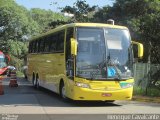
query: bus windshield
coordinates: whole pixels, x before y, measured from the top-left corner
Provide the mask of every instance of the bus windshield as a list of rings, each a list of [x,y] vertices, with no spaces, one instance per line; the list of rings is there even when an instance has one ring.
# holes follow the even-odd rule
[[[133,56],[131,46],[131,40],[129,32],[127,29],[104,28],[94,28],[84,27],[80,27],[78,28],[77,29],[77,34],[78,50],[76,60],[76,76],[78,77],[82,77],[88,79],[103,79],[107,80],[114,79],[120,80],[123,79],[128,79],[133,77],[133,73],[132,69],[133,65]]]
[[[7,66],[6,62],[5,61],[5,56],[1,54],[0,57],[0,68],[3,68]]]

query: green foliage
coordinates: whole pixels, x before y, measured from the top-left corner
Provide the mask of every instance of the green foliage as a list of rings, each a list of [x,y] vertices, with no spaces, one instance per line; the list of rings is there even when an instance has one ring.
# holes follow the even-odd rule
[[[160,16],[160,1],[158,0],[116,0],[116,1],[112,7],[108,6],[104,7],[97,12],[94,16],[94,22],[101,22],[106,23],[108,18],[109,20],[110,18],[114,19],[116,24],[124,25],[129,27],[133,40],[135,40],[139,41],[143,43],[145,47],[145,52],[143,60],[144,62],[148,62],[148,61],[152,63],[160,63],[160,49],[158,46],[160,42],[160,20],[159,22]]]
[[[109,18],[108,15],[110,7],[108,6],[106,6],[102,8],[97,9],[99,10],[94,14],[94,18],[93,21],[96,22],[106,23]]]
[[[50,25],[51,22],[59,20],[63,21],[67,21],[69,19],[65,17],[62,14],[53,12],[49,10],[49,11],[44,10],[40,9],[33,9],[29,11],[25,8],[16,4],[14,0],[1,0],[0,3],[0,50],[10,55],[11,56],[11,60],[10,64],[16,66],[16,67],[19,71],[23,65],[23,59],[26,57],[28,49],[27,47],[28,39],[33,36],[39,34],[52,28],[53,26]]]
[[[154,88],[148,88],[148,91],[146,95],[146,90],[140,87],[134,87],[134,91],[133,94],[136,95],[141,95],[150,96],[159,97],[160,95],[160,93],[158,89]]]
[[[37,8],[33,8],[35,9],[31,9],[30,13],[30,17],[31,16],[33,20],[37,22],[39,27],[41,31],[41,32],[45,32],[51,29],[52,28],[54,27],[50,24],[53,22],[58,23],[60,21],[64,21],[64,22],[68,20],[68,18],[64,17],[62,14],[53,12],[50,10],[45,10]]]
[[[18,71],[21,71],[22,69],[23,64],[24,66],[24,59],[26,56],[28,51],[27,44],[27,43],[20,41],[9,40],[8,43],[8,45],[10,49],[8,51],[10,52],[7,54],[10,54],[11,60],[10,65],[11,65],[15,66]]]
[[[88,4],[87,4],[85,0],[78,0],[73,4],[72,8],[71,6],[67,6],[63,8],[61,12],[72,14],[74,15],[73,20],[71,21],[76,22],[90,22],[93,17],[94,14],[97,6],[92,6],[92,7]]]
[[[11,59],[11,60],[9,64],[9,65],[14,66],[15,66],[17,71],[22,71],[22,66],[24,66],[24,60],[22,59],[20,59],[12,55],[10,55]]]
[[[128,27],[131,33],[132,39],[136,41],[142,42],[144,46],[144,56],[142,61],[144,62],[160,64],[160,46],[159,48],[160,40],[160,1],[158,0],[116,0],[116,1],[112,7],[108,6],[106,6],[100,9],[99,10],[94,16],[94,22],[101,22],[106,23],[108,18],[109,19],[114,19],[116,24],[118,24],[123,25]],[[138,87],[134,89],[134,94],[139,95],[158,96],[160,96],[159,91],[155,86],[153,87],[147,86],[145,89]],[[157,81],[157,79],[155,79],[151,82],[153,82]]]
[[[9,48],[9,53],[17,58],[21,59],[22,58],[25,56],[26,56],[28,50],[27,45],[25,42],[17,41],[9,40],[8,43],[10,50]]]
[[[1,0],[0,9],[0,44],[3,45],[4,45],[4,47],[0,46],[0,49],[4,51],[5,52],[7,52],[9,48],[8,44],[8,40],[11,40],[24,41],[24,40],[32,35],[37,34],[39,29],[35,21],[30,17],[29,16],[28,11],[23,7],[19,6],[12,0],[5,0],[2,2]]]
[[[16,74],[17,77],[24,77],[24,76],[23,72],[19,71],[17,71]]]
[[[21,6],[19,6],[12,0],[4,0],[0,2],[0,50],[10,55],[11,59],[10,65],[16,66],[17,70],[20,70],[22,65],[23,65],[23,58],[27,53],[27,45],[25,41],[30,37],[40,32],[39,31],[38,25],[29,15],[29,14],[28,10]]]
[[[136,95],[145,95],[145,90],[140,87],[134,87],[134,89],[133,94]]]

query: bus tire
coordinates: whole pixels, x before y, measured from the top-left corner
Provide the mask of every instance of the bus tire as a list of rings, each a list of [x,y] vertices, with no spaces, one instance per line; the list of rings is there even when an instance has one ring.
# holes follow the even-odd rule
[[[40,88],[39,83],[39,78],[37,74],[36,77],[36,89],[39,89]]]
[[[60,94],[61,98],[65,101],[69,100],[68,99],[65,94],[65,86],[63,81],[61,81],[60,84]]]
[[[27,80],[28,78],[25,74],[24,78]]]
[[[34,88],[36,88],[37,84],[37,81],[35,76],[33,72],[32,83]]]

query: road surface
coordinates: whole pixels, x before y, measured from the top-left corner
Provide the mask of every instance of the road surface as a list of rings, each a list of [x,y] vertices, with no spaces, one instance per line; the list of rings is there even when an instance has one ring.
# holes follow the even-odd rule
[[[10,115],[21,115],[25,116],[25,114],[28,120],[29,120],[29,116],[42,118],[42,120],[49,120],[53,119],[57,120],[61,119],[59,118],[60,116],[62,120],[70,120],[75,119],[79,120],[84,117],[88,119],[88,120],[93,119],[91,120],[98,119],[106,119],[106,114],[156,114],[160,114],[160,104],[156,103],[150,103],[131,101],[115,101],[114,103],[94,102],[76,102],[72,101],[66,102],[62,101],[60,97],[56,94],[50,91],[46,90],[42,88],[39,90],[34,89],[30,83],[27,80],[20,78],[18,80],[19,87],[15,88],[10,88],[8,85],[9,83],[9,79],[5,79],[3,82],[4,88],[4,92],[5,94],[0,96],[0,120],[3,119],[9,114]],[[68,118],[65,116],[70,116],[71,118],[66,119]],[[17,117],[15,116],[7,116],[8,117]]]

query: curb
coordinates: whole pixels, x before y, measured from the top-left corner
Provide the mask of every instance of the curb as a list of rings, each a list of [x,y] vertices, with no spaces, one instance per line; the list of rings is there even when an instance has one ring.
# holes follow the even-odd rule
[[[132,101],[136,101],[145,102],[158,103],[160,103],[160,97],[156,97],[142,96],[133,96]]]

